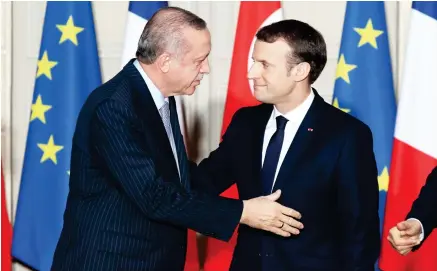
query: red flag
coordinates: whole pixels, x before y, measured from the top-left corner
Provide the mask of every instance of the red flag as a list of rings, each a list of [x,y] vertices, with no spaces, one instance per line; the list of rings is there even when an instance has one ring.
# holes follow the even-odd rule
[[[1,186],[1,244],[1,254],[2,252],[1,261],[1,270],[8,271],[12,269],[11,251],[12,237],[12,228],[9,217],[7,209],[5,186],[3,174],[3,170],[1,168],[1,177],[2,181]]]
[[[382,239],[382,247],[379,265],[383,271],[437,271],[437,232],[435,231],[425,240],[420,249],[405,256],[401,256],[392,248],[387,239],[388,231],[399,222],[404,220],[425,182],[428,175],[437,164],[437,110],[435,103],[437,99],[437,65],[428,59],[437,59],[437,19],[421,12],[432,9],[424,7],[433,2],[416,2],[413,6],[411,17],[409,44],[406,55],[404,76],[401,88],[396,125],[389,187],[387,195],[386,209]],[[424,35],[419,32],[427,28],[428,34]],[[436,208],[434,205],[428,208]]]
[[[175,96],[176,108],[177,110],[180,129],[184,139],[184,142],[188,157],[192,161],[196,161],[198,157],[197,156],[198,141],[197,135],[195,130],[189,131],[187,126],[186,117],[185,107],[183,99],[179,96]],[[199,270],[199,262],[196,232],[188,228],[186,261],[185,262],[184,271],[195,271]]]
[[[242,107],[256,105],[260,103],[253,97],[253,88],[247,78],[247,74],[252,62],[251,58],[256,33],[261,27],[283,19],[282,9],[279,1],[251,2],[241,1],[240,6],[232,63],[230,73],[230,77],[222,127],[222,135],[226,130],[235,112]],[[205,271],[214,271],[229,270],[231,259],[236,240],[235,232],[230,242],[226,243],[212,238],[208,240],[206,261],[205,266]],[[223,197],[238,198],[238,193],[235,185],[223,193]]]

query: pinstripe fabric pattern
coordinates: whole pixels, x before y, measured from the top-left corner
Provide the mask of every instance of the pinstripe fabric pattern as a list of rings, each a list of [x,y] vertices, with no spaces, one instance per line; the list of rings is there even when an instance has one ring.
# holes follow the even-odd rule
[[[186,228],[189,227],[204,234],[224,240],[229,240],[241,216],[242,205],[240,201],[216,197],[210,197],[205,194],[189,190],[188,162],[177,120],[176,110],[173,97],[169,99],[170,116],[181,173],[180,178],[163,123],[145,83],[131,61],[118,75],[94,91],[88,98],[79,115],[73,140],[70,183],[70,189],[64,216],[64,226],[56,249],[51,270],[91,270],[95,271],[128,270],[183,270],[186,251]]]

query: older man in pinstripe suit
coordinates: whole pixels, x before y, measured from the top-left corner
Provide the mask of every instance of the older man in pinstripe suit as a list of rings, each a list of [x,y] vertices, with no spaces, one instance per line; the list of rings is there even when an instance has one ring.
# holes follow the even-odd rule
[[[62,233],[55,252],[52,270],[106,270],[183,270],[186,251],[187,228],[223,240],[228,240],[239,223],[285,236],[293,232],[300,214],[275,202],[280,193],[243,201],[212,196],[190,189],[190,165],[186,155],[175,107],[174,95],[192,94],[205,73],[210,72],[207,58],[210,51],[210,35],[203,20],[190,12],[177,8],[167,8],[159,11],[149,21],[140,38],[136,59],[131,60],[120,73],[92,93],[83,107],[79,116],[73,141],[70,186]]]

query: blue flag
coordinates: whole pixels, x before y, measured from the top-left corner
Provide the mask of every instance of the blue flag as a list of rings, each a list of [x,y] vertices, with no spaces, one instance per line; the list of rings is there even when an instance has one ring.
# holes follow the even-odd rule
[[[63,225],[63,216],[69,189],[69,171],[72,139],[78,114],[85,100],[92,90],[101,84],[101,77],[92,10],[91,2],[47,2],[42,38],[36,74],[36,78],[27,139],[14,231],[12,253],[15,258],[31,267],[41,271],[50,270],[54,253]]]
[[[380,196],[379,215],[382,229],[387,189],[388,187],[396,111],[396,105],[388,38],[386,23],[384,2],[347,2],[340,52],[337,66],[335,86],[333,100],[333,105],[361,120],[369,126],[373,134],[374,148],[378,171],[378,177]]]

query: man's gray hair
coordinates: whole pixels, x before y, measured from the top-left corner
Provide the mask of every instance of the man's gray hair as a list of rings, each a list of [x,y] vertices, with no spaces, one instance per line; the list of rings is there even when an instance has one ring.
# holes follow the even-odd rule
[[[207,26],[205,21],[191,12],[178,7],[166,7],[159,10],[150,18],[145,27],[139,41],[136,56],[140,62],[147,64],[151,64],[155,62],[158,56],[165,52],[168,52],[174,54],[178,57],[188,51],[189,47],[183,36],[182,30],[186,27],[191,27],[197,30],[204,30]]]

